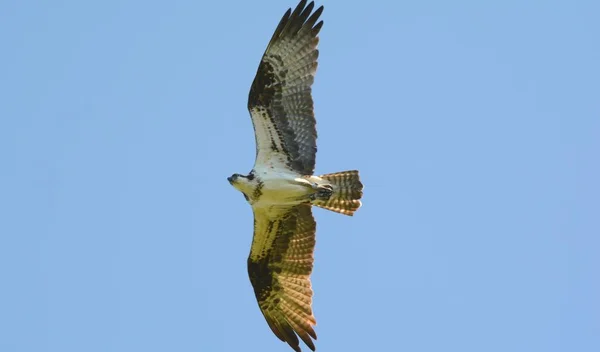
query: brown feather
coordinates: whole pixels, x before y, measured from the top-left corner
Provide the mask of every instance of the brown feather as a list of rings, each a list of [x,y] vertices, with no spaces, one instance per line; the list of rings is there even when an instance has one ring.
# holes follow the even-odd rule
[[[298,336],[314,351],[314,345],[309,337],[317,338],[313,328],[316,323],[311,306],[313,293],[309,276],[312,270],[316,226],[311,210],[311,204],[301,204],[284,209],[280,208],[275,212],[271,212],[267,209],[255,209],[255,234],[250,255],[248,259],[248,272],[259,306],[273,333],[280,339],[286,342],[296,351],[300,351]]]

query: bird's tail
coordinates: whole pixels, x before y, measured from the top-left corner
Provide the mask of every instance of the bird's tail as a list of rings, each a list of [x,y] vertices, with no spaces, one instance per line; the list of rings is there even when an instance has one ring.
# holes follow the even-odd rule
[[[319,177],[329,182],[333,187],[333,194],[327,199],[316,199],[312,204],[332,211],[351,216],[361,205],[361,201],[363,186],[360,180],[359,173],[356,169],[350,171],[346,171],[322,175]]]

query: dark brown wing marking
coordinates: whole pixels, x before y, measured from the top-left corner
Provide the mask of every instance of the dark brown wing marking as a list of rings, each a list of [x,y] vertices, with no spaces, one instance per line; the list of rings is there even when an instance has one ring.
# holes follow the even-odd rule
[[[317,68],[318,49],[318,34],[324,22],[316,23],[323,10],[323,5],[310,15],[314,7],[313,1],[306,6],[306,0],[302,0],[292,13],[290,9],[284,14],[271,39],[263,56],[249,94],[248,106],[253,122],[255,132],[257,152],[256,165],[265,165],[282,164],[302,174],[312,175],[315,163],[317,133],[311,93],[311,88]]]
[[[250,255],[248,259],[248,272],[260,308],[273,333],[281,340],[288,343],[295,351],[300,352],[298,335],[311,350],[316,350],[312,340],[317,338],[313,327],[316,323],[311,307],[313,294],[310,281],[310,276],[313,266],[313,256],[316,226],[311,210],[310,204],[302,204],[289,208],[275,210],[255,209],[255,232]]]

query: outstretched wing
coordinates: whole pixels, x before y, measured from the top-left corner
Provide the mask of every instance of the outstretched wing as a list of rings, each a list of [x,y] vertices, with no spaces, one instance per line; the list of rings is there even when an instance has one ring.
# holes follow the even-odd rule
[[[318,49],[318,34],[324,22],[316,23],[323,10],[323,5],[311,15],[314,5],[313,1],[306,7],[306,0],[302,0],[293,12],[289,9],[284,15],[272,37],[263,56],[249,94],[248,106],[254,126],[257,149],[255,167],[284,167],[309,176],[313,173],[315,162],[317,132],[316,132],[311,89],[317,67]]]
[[[309,277],[312,271],[316,224],[312,214],[310,204],[301,204],[292,207],[278,208],[254,208],[254,236],[250,255],[248,259],[248,271],[260,309],[273,332],[279,339],[289,344],[296,352],[300,352],[298,335],[313,352],[315,348],[312,338],[317,339],[313,327],[316,323],[311,307],[313,294]]]

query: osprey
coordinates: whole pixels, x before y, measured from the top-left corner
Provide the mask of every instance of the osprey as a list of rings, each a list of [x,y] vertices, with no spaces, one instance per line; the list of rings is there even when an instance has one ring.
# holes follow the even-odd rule
[[[312,340],[317,338],[313,327],[316,323],[312,310],[312,292],[310,279],[313,263],[316,224],[312,214],[312,205],[350,216],[360,207],[363,187],[356,170],[314,176],[317,132],[316,134],[311,87],[317,67],[318,49],[318,34],[323,24],[322,20],[316,23],[323,11],[322,6],[313,12],[314,3],[306,4],[306,0],[301,0],[293,12],[289,8],[279,23],[265,51],[249,93],[248,107],[254,127],[256,146],[256,158],[254,166],[248,175],[233,174],[228,180],[232,186],[241,191],[252,208],[254,216],[254,233],[248,263],[248,273],[260,308],[273,333],[297,352],[301,352],[298,336],[314,352],[315,346]]]

